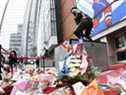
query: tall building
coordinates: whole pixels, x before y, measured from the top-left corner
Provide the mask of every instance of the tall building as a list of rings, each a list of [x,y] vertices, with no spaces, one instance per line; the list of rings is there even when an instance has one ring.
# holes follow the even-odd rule
[[[10,36],[10,44],[9,49],[11,50],[15,50],[18,56],[22,55],[22,37],[23,27],[21,23],[19,26],[18,24],[18,28],[17,33],[12,33]]]
[[[41,3],[40,11],[39,16],[38,31],[38,35],[37,39],[38,37],[37,43],[38,41],[37,48],[38,46],[37,50],[38,48],[38,53],[39,57],[41,54],[41,56],[45,55],[47,56],[45,60],[46,64],[46,66],[54,66],[54,49],[57,44],[58,44],[59,40],[59,38],[62,38],[58,36],[57,22],[56,13],[56,9],[55,0],[42,0]],[[48,49],[48,53],[47,55],[46,52],[47,53],[46,49],[47,51]]]
[[[62,1],[58,0],[42,0],[41,5],[42,7],[41,8],[39,21],[38,36],[38,55],[40,55],[41,51],[42,53],[45,46],[47,50],[48,49],[51,50],[55,48],[56,45],[60,43],[63,39],[63,34],[61,24],[61,20],[62,22],[61,17],[62,19],[61,14],[61,9],[60,2]]]
[[[23,55],[26,56],[36,56],[37,54],[37,33],[38,25],[37,27],[38,19],[39,11],[40,1],[42,0],[28,0],[27,4],[27,8],[25,13],[24,16],[23,31],[24,29],[22,36],[23,34],[23,39],[22,37],[23,43]]]
[[[58,40],[62,37],[58,37],[57,39],[58,32],[57,34],[57,25],[56,21],[59,21],[57,20],[56,19],[56,15],[55,4],[55,0],[28,0],[28,2],[26,12],[24,18],[24,29],[23,44],[24,50],[23,48],[24,55],[29,56],[31,56],[42,55],[42,51],[43,53],[45,46],[47,50],[48,49],[54,47],[58,42]]]
[[[39,21],[38,36],[38,55],[43,55],[42,53],[44,52],[44,48],[48,49],[51,45],[52,43],[57,44],[56,41],[58,40],[54,37],[58,37],[54,35],[56,35],[55,17],[54,15],[51,15],[51,9],[52,11],[51,5],[51,1],[54,1],[52,0],[42,0],[41,4],[41,8]],[[54,18],[50,17],[53,16],[54,16]],[[51,26],[54,25],[54,27]]]
[[[23,39],[23,55],[26,56],[37,56],[35,55],[41,56],[39,55],[43,56],[46,52],[44,51],[48,50],[48,54],[51,60],[49,63],[52,63],[53,60],[53,52],[55,47],[62,39],[61,25],[61,21],[60,16],[61,18],[59,11],[60,13],[59,5],[60,0],[28,0],[27,7],[24,17],[24,24],[23,30],[24,30],[22,34],[23,36],[22,41]],[[49,54],[50,53],[52,54]]]

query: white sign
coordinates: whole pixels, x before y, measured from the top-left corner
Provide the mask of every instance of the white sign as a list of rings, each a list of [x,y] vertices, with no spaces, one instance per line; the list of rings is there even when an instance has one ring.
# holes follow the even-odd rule
[[[81,95],[81,94],[85,88],[85,87],[81,82],[77,82],[79,83],[74,83],[76,84],[72,85],[74,89],[76,95]]]

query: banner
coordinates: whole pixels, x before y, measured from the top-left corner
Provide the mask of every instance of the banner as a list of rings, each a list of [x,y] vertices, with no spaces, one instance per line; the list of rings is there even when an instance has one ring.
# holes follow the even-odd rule
[[[94,20],[94,28],[92,30],[92,36],[94,36],[98,34],[99,33],[100,33],[109,27],[110,27],[123,20],[126,19],[126,11],[123,9],[126,9],[126,0],[78,0],[77,3],[77,8],[83,12],[85,14],[93,18]]]

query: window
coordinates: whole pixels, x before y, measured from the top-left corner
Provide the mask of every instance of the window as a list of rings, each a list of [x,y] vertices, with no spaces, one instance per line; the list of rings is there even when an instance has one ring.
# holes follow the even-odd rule
[[[120,61],[126,60],[126,51],[122,51],[124,52],[117,52],[117,60]]]
[[[55,5],[54,0],[51,0],[50,6],[51,18],[51,34],[52,36],[56,36],[56,31],[57,33],[56,28],[56,15],[55,10],[56,12],[55,7]]]
[[[56,35],[56,22],[52,20],[51,23],[51,35],[54,36]]]
[[[115,40],[115,44],[117,57],[117,61],[126,61],[126,38],[125,34],[118,36]]]
[[[116,49],[121,48],[125,46],[125,37],[123,36],[121,36],[115,39],[116,48],[118,48]]]

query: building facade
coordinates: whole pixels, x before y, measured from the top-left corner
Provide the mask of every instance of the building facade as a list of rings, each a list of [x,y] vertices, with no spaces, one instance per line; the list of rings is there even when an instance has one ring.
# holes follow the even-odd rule
[[[126,23],[126,20],[123,21],[118,24],[114,26],[109,29],[106,30],[106,32],[109,32],[107,35],[103,36],[100,38],[98,39],[100,40],[104,38],[108,39],[107,40],[108,48],[108,55],[110,59],[110,64],[119,64],[126,63],[126,25],[123,23]],[[111,30],[113,29],[112,28],[116,30],[112,31]],[[121,26],[123,27],[120,27]],[[120,28],[117,28],[118,27]]]
[[[57,11],[57,8],[59,5],[56,0],[28,0],[27,7],[24,17],[24,26],[23,28],[24,30],[22,34],[23,36],[22,41],[23,39],[23,55],[26,56],[41,56],[45,55],[47,49],[51,54],[48,54],[50,58],[49,58],[47,63],[54,63],[51,61],[55,60],[53,58],[53,54],[54,48],[60,41],[61,38],[62,40],[62,36],[59,36],[62,34],[60,30],[60,26],[59,22],[58,24],[56,23],[60,21],[57,18],[58,15],[59,17],[59,13],[58,13],[60,10]],[[59,1],[61,0],[57,0]]]
[[[119,1],[113,2],[111,5],[111,25],[108,27],[107,27],[101,22],[97,28],[96,35],[94,36],[93,37],[94,40],[99,40],[106,39],[106,41],[108,45],[108,55],[110,59],[110,62],[108,63],[112,64],[119,63],[119,64],[126,63],[126,11],[123,10],[126,8],[126,2],[125,0],[121,0]],[[102,32],[101,30],[102,28]]]
[[[22,38],[23,26],[22,25],[18,25],[18,28],[17,33],[12,33],[10,36],[10,42],[9,49],[11,50],[15,50],[18,56],[22,55]]]
[[[54,47],[57,43],[58,45],[57,32],[56,15],[55,0],[28,0],[27,8],[25,13],[24,20],[24,31],[23,44],[24,50],[23,48],[24,55],[29,56],[43,55],[44,50],[45,48],[48,49]]]
[[[22,37],[23,43],[22,42],[23,47],[23,55],[26,56],[36,56],[37,54],[37,35],[38,31],[37,33],[38,25],[39,10],[40,2],[42,0],[28,0],[27,4],[27,8],[25,13],[24,15],[23,32],[22,36],[23,34],[23,39]]]
[[[53,45],[57,44],[57,34],[56,23],[55,8],[54,0],[42,0],[41,5],[39,21],[38,36],[38,55],[43,55],[43,52],[46,50],[44,50],[45,48],[48,49]]]
[[[58,43],[58,29],[60,28],[56,28],[58,27],[56,26],[60,24],[57,24],[57,20],[56,9],[55,0],[42,0],[40,10],[39,17],[39,21],[38,26],[39,24],[38,31],[37,44],[37,48],[38,56],[46,56],[45,62],[45,66],[52,66],[56,65],[54,63],[54,51],[55,47]]]

